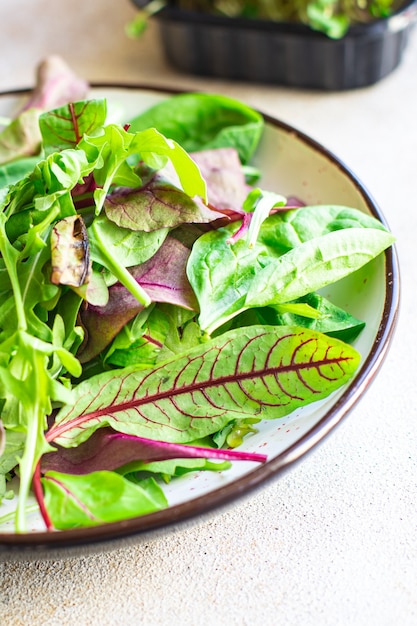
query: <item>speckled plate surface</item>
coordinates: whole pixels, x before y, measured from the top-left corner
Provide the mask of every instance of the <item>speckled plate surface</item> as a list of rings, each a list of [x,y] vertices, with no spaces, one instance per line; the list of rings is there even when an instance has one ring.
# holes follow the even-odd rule
[[[257,433],[247,438],[241,449],[268,454],[267,463],[260,465],[250,462],[236,462],[230,470],[218,473],[198,472],[173,480],[165,489],[170,507],[165,510],[141,517],[95,527],[48,533],[44,531],[41,519],[36,515],[30,518],[30,533],[15,535],[12,523],[0,526],[0,559],[56,558],[109,549],[171,531],[231,505],[237,498],[250,497],[254,490],[280,475],[319,443],[352,410],[380,368],[393,335],[399,303],[399,271],[394,247],[350,277],[330,287],[323,294],[367,323],[355,345],[362,356],[362,363],[354,379],[346,386],[325,400],[296,411],[286,418],[259,423]],[[263,172],[261,187],[287,195],[300,197],[306,204],[340,204],[355,207],[385,222],[379,209],[357,177],[336,157],[316,142],[288,125],[266,116],[266,129],[254,162]],[[104,85],[91,88],[91,97],[107,97],[110,110],[127,120],[173,92],[144,87]],[[12,115],[26,98],[25,92],[0,94],[0,115]],[[15,505],[11,500],[2,507],[2,515]]]

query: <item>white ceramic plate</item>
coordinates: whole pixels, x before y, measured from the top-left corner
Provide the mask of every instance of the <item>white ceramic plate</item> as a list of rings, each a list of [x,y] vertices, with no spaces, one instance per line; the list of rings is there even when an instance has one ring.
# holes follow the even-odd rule
[[[300,459],[329,433],[355,405],[380,367],[392,337],[397,313],[399,293],[399,277],[395,249],[391,249],[351,277],[327,289],[324,295],[367,323],[355,345],[362,355],[362,364],[355,378],[346,386],[325,400],[296,411],[286,418],[261,423],[256,434],[247,438],[241,449],[269,455],[267,462],[261,465],[250,462],[236,462],[230,470],[221,473],[203,472],[173,480],[165,489],[170,505],[168,509],[147,516],[85,529],[49,533],[44,532],[42,522],[35,514],[30,520],[30,533],[15,535],[11,523],[0,526],[0,557],[7,558],[52,557],[120,546],[122,542],[139,540],[151,534],[164,532],[172,525],[189,521],[227,505],[273,478],[277,478],[286,467]],[[266,129],[254,162],[263,172],[262,187],[287,195],[297,196],[309,204],[340,204],[355,207],[384,221],[380,211],[357,178],[333,155],[320,145],[295,129],[266,116]],[[90,96],[107,98],[110,110],[124,122],[172,93],[154,88],[104,85],[92,88]],[[12,115],[22,104],[27,94],[20,92],[0,95],[0,115]],[[12,500],[5,506],[15,507]]]

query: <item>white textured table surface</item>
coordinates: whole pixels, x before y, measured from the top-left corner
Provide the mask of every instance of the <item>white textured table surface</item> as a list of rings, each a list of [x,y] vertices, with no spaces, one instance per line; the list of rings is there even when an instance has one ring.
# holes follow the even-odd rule
[[[376,199],[397,237],[402,275],[402,303],[399,323],[391,350],[377,379],[352,413],[324,443],[278,481],[220,515],[137,546],[88,557],[62,561],[0,563],[0,625],[5,626],[89,626],[162,625],[177,626],[220,625],[409,626],[417,624],[417,295],[416,265],[417,197],[417,32],[413,37],[400,68],[376,86],[354,92],[327,94],[199,79],[179,74],[166,65],[153,27],[140,43],[126,39],[123,26],[135,13],[129,0],[72,0],[66,3],[49,0],[2,0],[0,4],[0,90],[33,85],[33,67],[49,53],[61,54],[74,70],[89,81],[113,81],[204,89],[238,97],[310,134],[345,161]]]

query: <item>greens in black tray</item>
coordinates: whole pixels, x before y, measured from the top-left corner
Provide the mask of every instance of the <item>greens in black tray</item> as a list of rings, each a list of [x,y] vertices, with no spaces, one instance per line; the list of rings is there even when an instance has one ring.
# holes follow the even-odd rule
[[[29,493],[33,492],[47,529],[64,529],[119,520],[167,507],[163,483],[192,470],[225,471],[234,460],[265,461],[267,457],[233,449],[256,428],[258,420],[279,418],[304,405],[324,398],[353,378],[361,357],[351,344],[365,324],[323,297],[319,290],[353,272],[388,248],[395,240],[380,222],[354,208],[339,206],[304,206],[257,185],[245,176],[263,132],[263,116],[242,103],[222,96],[206,94],[174,95],[123,125],[108,123],[107,101],[82,99],[38,115],[39,146],[36,154],[3,150],[0,229],[0,463],[2,498],[12,497],[10,480],[20,477],[14,527],[25,533]],[[24,135],[15,120],[0,136],[0,144],[6,147],[12,134],[17,146]]]

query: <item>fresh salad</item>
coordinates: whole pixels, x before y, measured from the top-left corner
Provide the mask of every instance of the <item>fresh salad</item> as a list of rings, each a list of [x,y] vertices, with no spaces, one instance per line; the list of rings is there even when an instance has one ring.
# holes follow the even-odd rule
[[[223,96],[199,93],[176,94],[121,124],[112,122],[106,99],[88,99],[88,87],[69,73],[61,81],[65,88],[58,94],[55,83],[44,76],[24,108],[12,120],[4,120],[0,140],[0,501],[14,499],[15,532],[26,532],[29,497],[32,493],[48,531],[95,525],[147,514],[168,507],[163,485],[190,471],[222,471],[241,459],[262,463],[267,457],[239,450],[239,445],[256,430],[258,421],[281,418],[298,408],[326,397],[353,378],[361,357],[352,344],[365,324],[320,295],[321,289],[357,270],[392,245],[394,238],[379,221],[350,206],[305,206],[300,198],[287,198],[261,186],[261,174],[250,163],[263,134],[263,116],[241,102]]]

